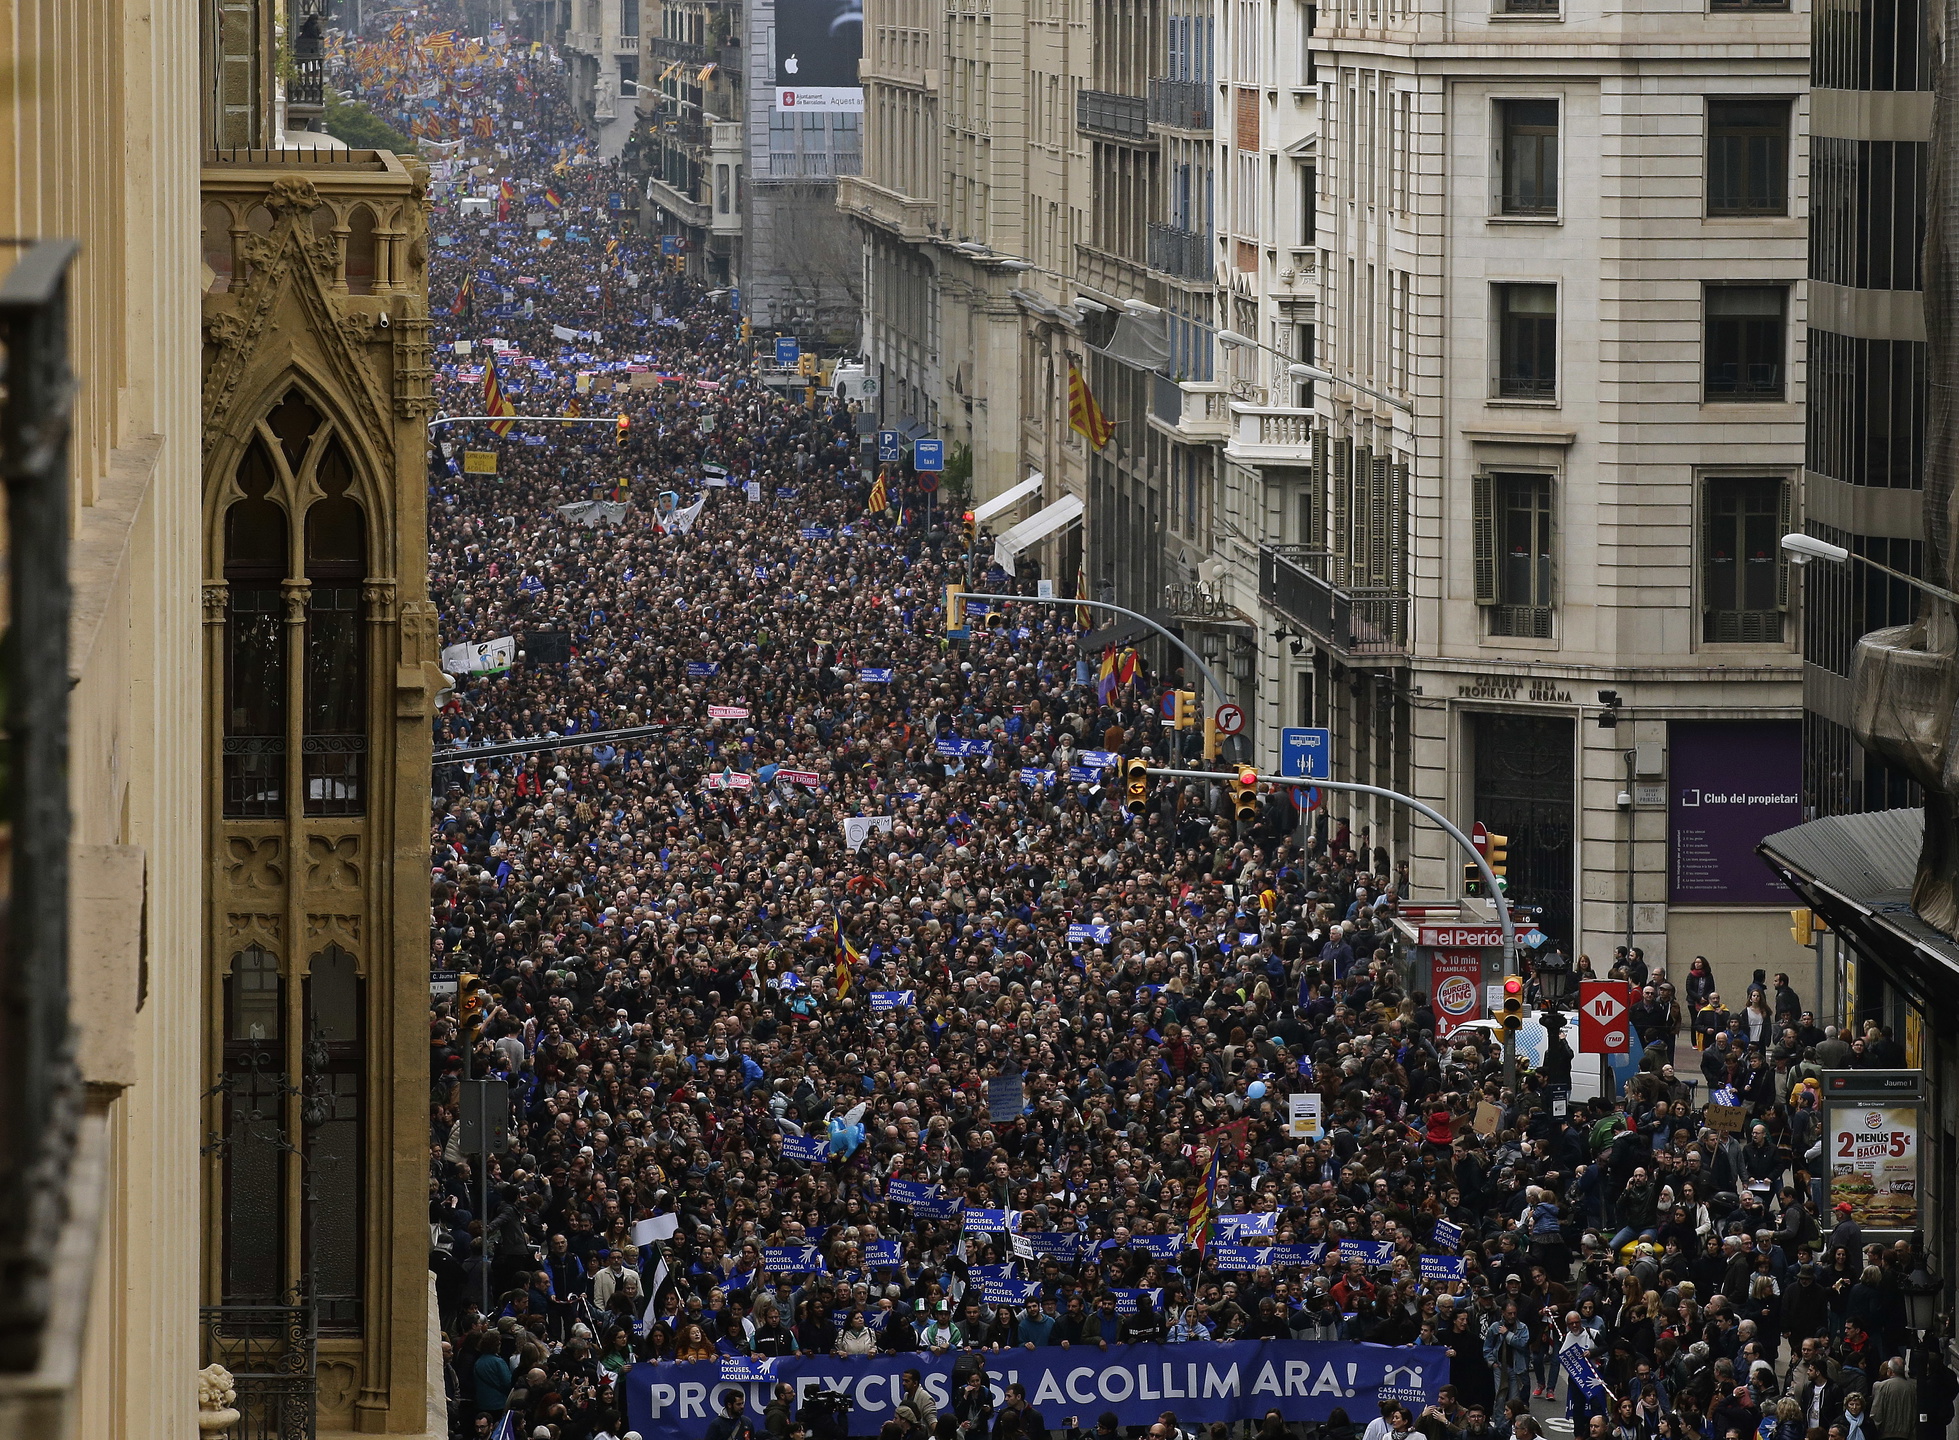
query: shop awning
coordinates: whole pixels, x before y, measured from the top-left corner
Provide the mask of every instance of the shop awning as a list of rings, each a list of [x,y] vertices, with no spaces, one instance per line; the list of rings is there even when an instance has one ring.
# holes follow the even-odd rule
[[[1069,495],[1042,509],[1033,516],[1010,529],[996,540],[995,562],[1010,575],[1016,573],[1016,561],[1018,554],[1082,517],[1086,504],[1079,496]]]
[[[1918,808],[1826,817],[1765,837],[1756,848],[1769,865],[1857,951],[1876,960],[1908,991],[1928,997],[1959,989],[1959,943],[1921,918],[1910,905],[1924,830],[1924,812]]]
[[[1039,472],[1035,472],[1030,477],[980,505],[973,512],[976,524],[984,524],[991,518],[1007,510],[1029,497],[1040,493],[1044,483],[1044,476]]]

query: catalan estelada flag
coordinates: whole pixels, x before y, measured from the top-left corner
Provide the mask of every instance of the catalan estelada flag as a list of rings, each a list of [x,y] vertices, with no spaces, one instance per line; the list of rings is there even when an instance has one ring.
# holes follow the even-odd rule
[[[1084,566],[1078,564],[1075,591],[1075,598],[1080,601],[1089,599],[1086,583]],[[1093,629],[1093,611],[1079,604],[1076,608],[1076,618],[1083,629]]]
[[[889,500],[885,475],[881,471],[875,479],[867,501],[867,511],[874,513],[882,513],[888,508]]]
[[[484,379],[483,413],[488,416],[514,416],[516,412],[501,388],[493,352],[486,360]],[[497,420],[490,425],[491,430],[500,437],[506,436],[514,426],[514,420]]]
[[[487,115],[481,115],[474,118],[474,133],[477,138],[487,139],[493,137],[494,131],[494,118]],[[506,180],[505,184],[506,192],[510,187]]]
[[[1113,425],[1106,417],[1077,367],[1072,364],[1069,369],[1069,419],[1071,428],[1084,436],[1095,449],[1099,450],[1107,444],[1113,433]]]
[[[458,33],[453,30],[430,33],[422,42],[423,47],[431,51],[446,51],[454,48]]]
[[[474,275],[466,275],[462,284],[459,288],[450,308],[451,315],[461,315],[466,311],[473,293]]]
[[[1214,1148],[1206,1174],[1192,1196],[1188,1216],[1186,1242],[1201,1253],[1206,1249],[1211,1235],[1214,1205],[1219,1175],[1219,1152]]]

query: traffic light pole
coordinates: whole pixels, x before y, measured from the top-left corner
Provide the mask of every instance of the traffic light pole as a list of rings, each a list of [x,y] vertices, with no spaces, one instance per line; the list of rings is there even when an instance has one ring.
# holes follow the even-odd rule
[[[1508,901],[1486,859],[1467,835],[1437,811],[1412,797],[1392,790],[1360,783],[1254,773],[1258,781],[1280,786],[1321,788],[1369,795],[1408,807],[1429,819],[1449,835],[1477,866],[1487,892],[1494,897],[1502,936],[1504,957],[1503,967],[1506,975],[1517,973],[1517,951],[1516,934]],[[1207,771],[1150,767],[1148,775],[1216,781],[1226,779],[1251,767],[1238,767],[1237,771]],[[1513,1047],[1507,1050],[1514,1073],[1514,1051]]]

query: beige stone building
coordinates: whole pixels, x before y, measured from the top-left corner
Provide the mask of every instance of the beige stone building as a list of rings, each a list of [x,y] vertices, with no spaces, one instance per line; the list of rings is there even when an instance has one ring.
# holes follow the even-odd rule
[[[0,205],[7,209],[0,295],[9,376],[0,427],[8,485],[8,692],[16,698],[0,891],[11,892],[8,948],[19,956],[0,1091],[8,1185],[0,1241],[11,1280],[0,1313],[0,1435],[176,1440],[198,1433],[199,1367],[216,1358],[238,1371],[237,1405],[273,1407],[261,1372],[292,1364],[292,1405],[317,1414],[319,1433],[441,1433],[426,1265],[426,945],[420,889],[434,626],[424,593],[423,430],[427,396],[423,172],[388,155],[294,148],[318,137],[285,137],[277,72],[283,8],[265,0],[24,0],[0,13],[0,55],[11,81],[0,119]],[[63,351],[75,381],[64,453],[62,397]]]

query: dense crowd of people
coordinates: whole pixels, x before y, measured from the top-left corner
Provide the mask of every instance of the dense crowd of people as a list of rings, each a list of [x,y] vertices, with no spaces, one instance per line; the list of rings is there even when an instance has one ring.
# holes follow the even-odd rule
[[[630,417],[622,445],[607,426],[479,432],[432,456],[431,585],[446,645],[516,636],[521,658],[506,672],[460,676],[436,743],[457,748],[637,727],[642,736],[438,766],[430,832],[433,968],[467,977],[433,1006],[430,1219],[455,1433],[583,1440],[623,1434],[618,1378],[631,1364],[749,1355],[963,1352],[1136,1340],[1333,1339],[1441,1346],[1450,1374],[1436,1405],[1327,1421],[1324,1440],[1533,1440],[1532,1404],[1564,1391],[1567,1420],[1599,1440],[1911,1440],[1945,1431],[1953,1385],[1936,1363],[1903,1374],[1913,1247],[1866,1245],[1855,1221],[1812,1203],[1818,1063],[1880,1063],[1888,1035],[1837,1036],[1769,983],[1728,1012],[1699,964],[1674,985],[1630,951],[1613,968],[1643,985],[1632,1021],[1645,1052],[1622,1096],[1568,1105],[1572,1037],[1561,1033],[1513,1086],[1484,1030],[1448,1031],[1407,967],[1390,925],[1406,876],[1324,813],[1305,827],[1282,797],[1246,826],[1218,784],[1171,788],[1131,815],[1107,769],[1112,757],[1183,754],[1157,703],[1177,671],[1107,684],[1071,610],[1007,606],[1011,624],[947,639],[942,591],[967,571],[959,543],[868,505],[852,408],[761,387],[741,319],[612,210],[631,182],[586,154],[558,59],[522,45],[413,61],[414,39],[373,34],[343,48],[340,83],[403,126],[437,102],[494,130],[436,188],[432,284],[450,413],[478,413],[491,339],[499,383],[520,414]],[[941,1407],[913,1386],[885,1440],[1041,1440],[1064,1420],[975,1383]],[[463,1145],[458,1083],[467,1075],[508,1084],[512,1144],[483,1163]],[[975,1270],[1014,1259],[1005,1226],[1042,1242],[1025,1299],[983,1304]],[[788,1396],[759,1416],[722,1413],[710,1440],[798,1436],[809,1421]],[[1461,1281],[1420,1279],[1452,1226],[1460,1229]],[[1562,1373],[1567,1350],[1590,1356],[1610,1393],[1593,1399]],[[1292,1262],[1220,1269],[1226,1239],[1242,1239]],[[1389,1241],[1388,1264],[1340,1264],[1341,1238]],[[1730,1085],[1745,1129],[1713,1128],[1700,1106]],[[1289,1097],[1320,1097],[1318,1135],[1294,1138]],[[820,1269],[771,1270],[781,1247],[816,1247]],[[469,449],[497,452],[495,478],[462,471]],[[1007,1214],[976,1231],[947,1202]],[[463,190],[499,203],[465,216]],[[1181,1440],[1169,1414],[1151,1440]]]

